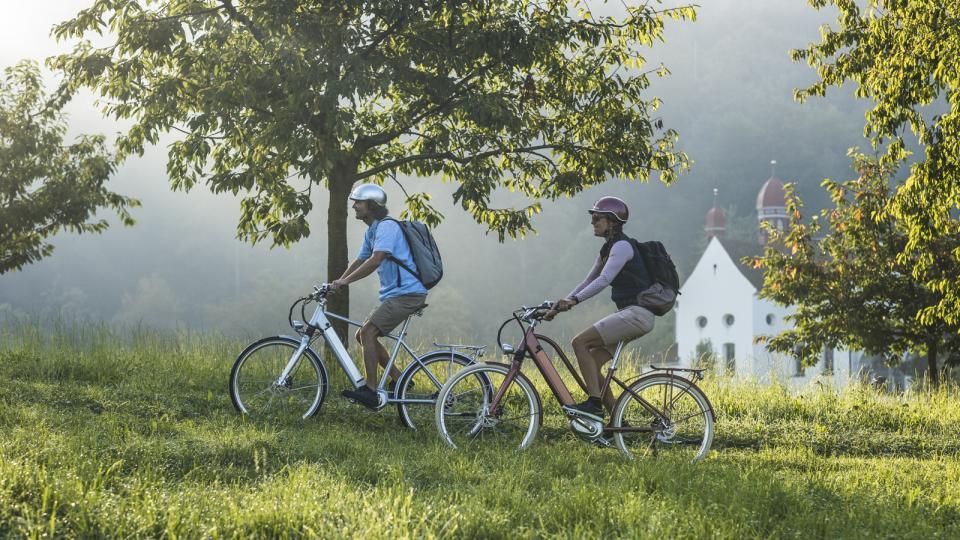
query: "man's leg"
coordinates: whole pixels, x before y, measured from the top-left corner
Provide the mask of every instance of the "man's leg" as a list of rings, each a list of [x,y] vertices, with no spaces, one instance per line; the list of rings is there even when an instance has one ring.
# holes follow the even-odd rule
[[[365,365],[367,367],[367,349],[364,343],[362,336],[363,329],[369,326],[375,331],[375,336],[372,341],[376,352],[377,363],[381,366],[386,367],[389,360],[389,351],[378,341],[381,334],[377,328],[368,321],[355,333],[356,340],[361,345],[364,357]],[[390,371],[390,379],[393,381],[398,381],[401,373],[395,364]],[[372,381],[368,371],[367,375],[368,381],[368,386],[373,383],[371,387],[375,388],[378,378],[375,373]]]
[[[380,335],[379,329],[368,321],[359,329],[358,334],[362,349],[366,374],[366,386],[372,390],[376,390],[378,379],[378,371],[377,366],[380,362],[381,350],[385,356],[386,352],[377,339]]]

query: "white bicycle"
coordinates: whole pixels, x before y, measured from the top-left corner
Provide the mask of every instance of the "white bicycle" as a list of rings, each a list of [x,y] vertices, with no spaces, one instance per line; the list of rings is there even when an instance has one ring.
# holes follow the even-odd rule
[[[307,419],[318,413],[328,393],[329,381],[327,369],[322,357],[310,344],[319,336],[333,354],[350,383],[358,389],[366,385],[366,381],[330,323],[330,318],[360,327],[360,322],[326,311],[327,297],[331,292],[328,284],[321,284],[310,295],[300,298],[290,307],[288,321],[298,337],[281,335],[263,338],[250,344],[237,357],[230,374],[229,389],[233,404],[239,412],[253,416],[278,418],[296,416]],[[386,336],[396,342],[377,388],[379,399],[378,410],[395,403],[402,423],[413,430],[433,423],[433,406],[440,388],[460,368],[474,364],[485,348],[480,346],[433,343],[438,348],[420,356],[403,339],[410,321],[408,316],[397,333]],[[388,375],[402,348],[413,359],[402,372],[394,388],[387,388]],[[307,323],[292,319],[294,310],[299,305],[303,320],[307,305],[315,302],[317,307]],[[422,315],[422,309],[414,315]]]

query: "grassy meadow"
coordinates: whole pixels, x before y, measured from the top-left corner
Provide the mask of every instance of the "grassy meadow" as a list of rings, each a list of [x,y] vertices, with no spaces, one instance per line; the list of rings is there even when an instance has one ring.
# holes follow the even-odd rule
[[[803,538],[959,538],[960,526],[960,392],[955,388],[906,396],[885,395],[860,387],[838,394],[812,388],[796,396],[781,387],[761,388],[708,379],[703,385],[719,415],[712,455],[696,466],[660,456],[629,463],[613,449],[599,449],[578,441],[567,429],[545,386],[540,389],[548,411],[537,441],[526,452],[454,451],[442,446],[432,428],[419,433],[402,428],[392,407],[374,414],[338,398],[343,385],[336,366],[330,398],[312,420],[262,423],[236,415],[226,390],[230,366],[245,341],[208,334],[155,332],[144,329],[121,332],[92,324],[61,325],[46,334],[32,324],[8,324],[0,329],[0,537],[234,538],[341,537],[372,538],[448,537]]]

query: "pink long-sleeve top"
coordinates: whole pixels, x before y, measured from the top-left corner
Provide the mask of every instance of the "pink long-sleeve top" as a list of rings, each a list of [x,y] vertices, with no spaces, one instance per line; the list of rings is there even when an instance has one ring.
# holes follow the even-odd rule
[[[628,240],[620,240],[613,245],[605,262],[599,255],[594,265],[586,277],[567,297],[574,299],[579,303],[597,294],[607,287],[634,255],[633,247]]]

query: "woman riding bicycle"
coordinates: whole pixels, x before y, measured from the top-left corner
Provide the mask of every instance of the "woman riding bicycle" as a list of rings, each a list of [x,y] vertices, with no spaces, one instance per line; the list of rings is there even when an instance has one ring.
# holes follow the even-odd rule
[[[554,308],[544,318],[551,321],[559,312],[566,311],[599,293],[609,285],[612,290],[611,298],[619,310],[601,319],[575,336],[571,343],[578,361],[588,393],[588,399],[571,407],[581,414],[603,422],[604,408],[612,412],[616,400],[610,391],[601,397],[601,367],[612,359],[617,343],[630,341],[648,333],[653,329],[655,316],[652,312],[638,305],[637,297],[651,282],[647,269],[633,242],[623,233],[622,228],[629,218],[628,206],[621,199],[614,197],[603,197],[588,211],[591,216],[594,235],[605,240],[595,264],[585,278],[566,298],[557,300]]]

